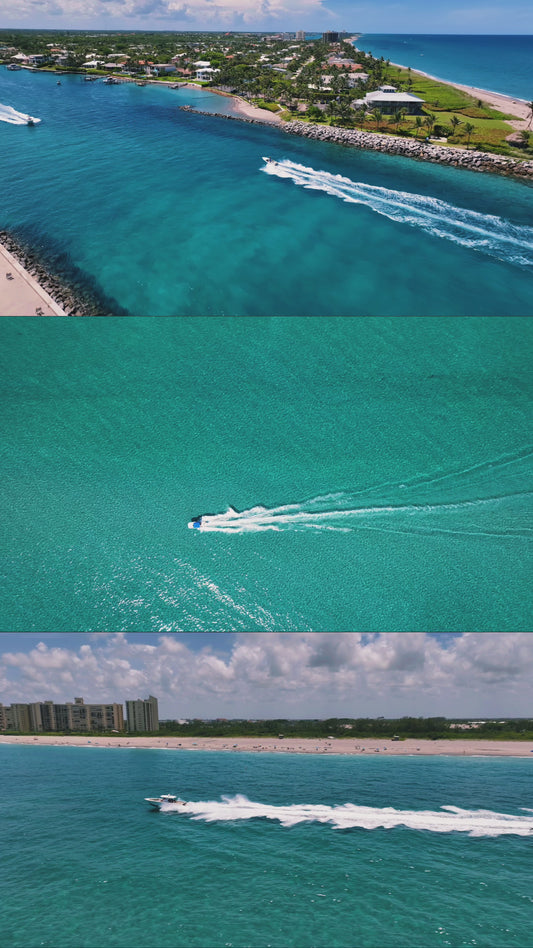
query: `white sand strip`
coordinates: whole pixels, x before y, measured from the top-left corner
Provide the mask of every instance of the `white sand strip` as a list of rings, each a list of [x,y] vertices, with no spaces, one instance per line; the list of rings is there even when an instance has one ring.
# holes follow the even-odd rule
[[[67,316],[65,312],[24,268],[4,246],[0,243],[0,316]]]
[[[240,752],[297,753],[325,755],[364,755],[381,753],[386,756],[412,756],[439,755],[503,757],[529,757],[533,752],[533,742],[496,741],[476,739],[466,740],[461,739],[447,740],[408,739],[399,741],[358,738],[317,739],[240,737],[231,738],[157,737],[132,737],[126,733],[115,737],[46,735],[10,735],[0,734],[0,744],[9,744],[90,746],[153,749]]]

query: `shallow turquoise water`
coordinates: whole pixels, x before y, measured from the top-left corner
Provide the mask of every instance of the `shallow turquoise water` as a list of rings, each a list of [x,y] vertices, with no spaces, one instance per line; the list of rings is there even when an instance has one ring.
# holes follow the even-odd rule
[[[531,449],[530,434],[532,321],[517,319],[144,319],[118,318],[90,320],[2,320],[0,366],[3,417],[2,462],[4,513],[2,517],[0,627],[13,630],[235,630],[239,629],[332,630],[527,630],[531,628]],[[188,520],[200,514],[216,515],[213,531],[187,530]],[[224,516],[231,506],[242,515],[232,526]]]
[[[0,69],[0,163],[4,184],[0,223],[35,245],[47,259],[70,268],[105,298],[104,312],[126,312],[132,315],[473,315],[530,314],[533,310],[533,190],[526,185],[509,180],[325,144],[307,142],[274,129],[185,113],[178,106],[187,103],[203,109],[232,110],[228,100],[203,91],[86,83],[78,76],[57,77]],[[12,124],[13,114],[4,107],[42,119],[35,128]],[[282,165],[266,174],[262,155],[273,155]]]
[[[532,824],[529,791],[532,761],[519,759],[385,758],[300,756],[60,747],[12,747],[0,747],[0,775],[4,870],[0,884],[2,906],[0,941],[15,948],[123,948],[220,948],[234,946],[289,948],[351,948],[354,944],[376,948],[486,945],[492,948],[527,948],[530,943],[530,837],[506,833],[504,814]],[[288,809],[304,804],[311,807],[311,820],[288,827],[273,819],[204,819],[149,811],[142,798],[170,790],[211,810],[225,797],[244,796],[254,803]],[[434,821],[446,806],[458,807],[448,831],[418,830],[399,825],[389,829],[336,828],[312,819],[317,807],[335,808],[350,803],[390,820],[392,810],[424,812]],[[492,835],[472,836],[460,829],[465,818],[486,827],[487,815],[500,823]]]

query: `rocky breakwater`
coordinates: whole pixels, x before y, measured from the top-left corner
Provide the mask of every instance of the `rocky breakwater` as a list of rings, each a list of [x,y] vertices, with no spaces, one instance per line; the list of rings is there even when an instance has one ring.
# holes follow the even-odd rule
[[[212,112],[205,111],[194,108],[189,105],[185,105],[177,107],[182,111],[193,114],[207,116],[211,118],[216,118],[233,121],[244,122],[249,124],[264,125],[270,127],[281,127],[277,123],[273,123],[259,117],[258,118]],[[298,125],[303,123],[294,123]]]
[[[37,252],[28,244],[6,231],[0,230],[0,242],[63,310],[67,316],[126,315],[126,311],[113,300],[103,298],[96,288],[89,286],[87,280],[64,256],[59,253],[51,264],[45,264]]]
[[[342,145],[364,149],[457,167],[475,171],[489,172],[514,177],[533,182],[533,161],[516,159],[489,153],[450,147],[413,139],[330,126],[314,125],[297,121],[289,121],[280,126],[283,131],[316,140],[331,142]]]

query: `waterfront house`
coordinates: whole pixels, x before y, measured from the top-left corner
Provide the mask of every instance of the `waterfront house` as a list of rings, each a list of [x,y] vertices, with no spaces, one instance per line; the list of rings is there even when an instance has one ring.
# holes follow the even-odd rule
[[[410,93],[402,92],[398,91],[394,86],[383,85],[376,91],[367,93],[364,98],[356,100],[353,104],[354,108],[366,108],[368,111],[374,108],[378,108],[384,113],[392,113],[398,109],[405,109],[407,113],[414,114],[421,111],[424,100]]]
[[[153,65],[153,70],[154,74],[159,75],[171,74],[176,72],[178,67],[173,63],[161,63]]]
[[[215,73],[219,73],[221,70],[207,66],[209,67],[199,68],[196,71],[196,79],[202,81],[210,81]]]

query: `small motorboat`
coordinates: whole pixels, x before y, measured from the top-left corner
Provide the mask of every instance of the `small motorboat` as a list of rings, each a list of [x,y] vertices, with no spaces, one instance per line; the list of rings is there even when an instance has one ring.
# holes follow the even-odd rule
[[[154,809],[160,810],[163,805],[168,804],[178,804],[183,806],[187,806],[187,802],[174,795],[166,794],[162,794],[156,798],[144,798]]]
[[[35,126],[35,121],[32,116],[28,116],[26,124],[29,126]]]
[[[202,516],[198,516],[196,517],[191,519],[191,520],[188,524],[188,528],[191,528],[200,529],[202,525]]]
[[[277,165],[277,162],[273,159],[272,158],[267,156],[263,156],[263,160],[268,164]]]

